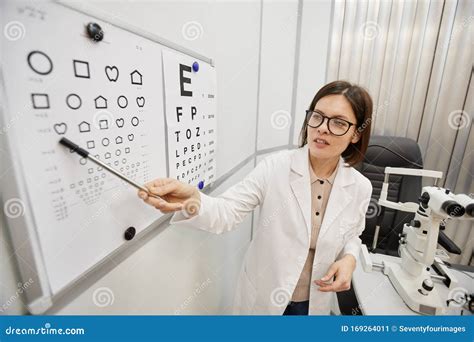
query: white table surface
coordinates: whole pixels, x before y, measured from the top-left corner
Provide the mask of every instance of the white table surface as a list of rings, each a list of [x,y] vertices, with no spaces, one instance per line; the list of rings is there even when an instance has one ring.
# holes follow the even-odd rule
[[[358,260],[356,269],[353,275],[353,286],[361,311],[362,315],[414,315],[418,313],[411,310],[404,302],[398,294],[387,276],[383,274],[382,269],[374,266],[372,272],[365,272],[361,264],[360,260]],[[474,280],[464,273],[454,269],[450,269],[458,280],[459,284],[457,287],[461,287],[467,289],[470,293],[474,293]],[[379,263],[383,261],[401,262],[401,258],[380,254],[370,254],[373,263]],[[447,299],[450,291],[440,280],[433,280],[441,296]],[[453,315],[457,315],[461,314],[460,308],[453,307],[448,310],[446,314]],[[468,315],[471,313],[467,310],[463,310],[463,314]],[[470,273],[472,277],[474,274]]]

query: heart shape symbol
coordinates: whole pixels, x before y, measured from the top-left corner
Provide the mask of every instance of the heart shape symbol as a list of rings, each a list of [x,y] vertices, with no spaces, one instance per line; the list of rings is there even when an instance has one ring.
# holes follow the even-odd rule
[[[116,119],[116,125],[120,128],[122,128],[124,125],[124,119],[122,118],[118,119]]]
[[[66,123],[62,122],[62,123],[55,124],[53,127],[55,131],[57,134],[61,135],[65,134],[67,130],[67,126]]]
[[[115,66],[106,66],[105,69],[106,77],[107,75],[108,80],[112,82],[116,82],[119,76],[119,71],[117,67]]]
[[[128,136],[128,140],[131,141],[133,141],[134,137],[134,135],[133,134],[129,134]]]
[[[138,106],[139,107],[143,107],[145,103],[145,98],[143,97],[138,97],[136,98],[136,102]]]

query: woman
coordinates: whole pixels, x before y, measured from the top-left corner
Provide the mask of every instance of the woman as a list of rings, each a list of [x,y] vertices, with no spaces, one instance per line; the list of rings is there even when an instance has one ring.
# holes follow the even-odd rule
[[[146,192],[139,192],[139,196],[147,203],[166,213],[177,211],[170,222],[192,226],[218,234],[232,230],[250,212],[260,205],[258,226],[245,257],[238,283],[234,303],[234,314],[263,314],[290,315],[329,314],[334,292],[349,290],[361,242],[358,236],[362,233],[365,223],[365,214],[370,200],[372,189],[371,182],[352,167],[363,159],[369,140],[372,109],[372,101],[368,93],[362,88],[344,81],[336,81],[326,85],[317,92],[306,114],[300,136],[300,148],[276,153],[266,158],[243,180],[218,197],[211,197],[200,192],[194,187],[169,178],[159,179],[147,184],[147,188],[164,199],[160,200],[147,196]]]

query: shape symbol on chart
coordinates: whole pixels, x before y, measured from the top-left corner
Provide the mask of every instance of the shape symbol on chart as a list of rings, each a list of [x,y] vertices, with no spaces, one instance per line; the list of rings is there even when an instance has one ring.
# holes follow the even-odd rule
[[[125,153],[130,153],[130,147],[126,147],[125,149]]]
[[[90,76],[89,63],[86,61],[77,60],[73,60],[73,64],[74,72],[75,77],[82,78],[90,78]]]
[[[130,74],[131,78],[131,83],[137,85],[142,85],[142,74],[137,70],[135,70]]]
[[[110,159],[111,157],[111,153],[110,152],[106,152],[105,155],[105,159]]]
[[[88,149],[92,149],[95,148],[95,142],[92,140],[88,141],[87,142],[87,147]]]
[[[120,119],[116,119],[116,125],[120,128],[122,128],[124,125],[124,119],[122,118],[118,118]]]
[[[134,116],[133,118],[132,116],[131,123],[133,126],[137,126],[139,122],[139,121],[138,117]]]
[[[67,124],[63,122],[55,124],[54,124],[53,128],[57,134],[62,135],[66,133],[67,129]]]
[[[108,120],[106,119],[102,119],[100,120],[99,121],[99,128],[102,130],[108,129],[109,128],[108,124]]]
[[[134,134],[129,134],[128,136],[128,140],[131,141],[135,140],[134,139]]]
[[[90,132],[90,124],[85,121],[82,121],[79,125],[79,132],[83,133],[86,132]]]
[[[122,144],[123,142],[123,138],[121,136],[117,136],[115,140],[116,144]]]
[[[127,107],[128,103],[128,99],[124,96],[122,95],[117,98],[117,103],[120,108],[124,108]]]
[[[95,104],[95,108],[99,109],[103,109],[107,108],[107,99],[104,97],[100,95],[94,99]]]
[[[108,146],[110,142],[108,138],[103,138],[102,141],[102,145],[104,146]]]
[[[119,75],[119,71],[117,67],[115,66],[106,66],[105,68],[105,72],[107,77],[109,81],[114,82],[116,82],[118,79]]]
[[[33,93],[32,95],[31,93],[32,104],[34,109],[49,109],[50,107],[48,94],[37,93]]]
[[[53,64],[50,58],[44,52],[38,51],[31,51],[28,55],[27,59],[28,63],[28,64],[32,70],[38,74],[43,75],[47,75],[52,72],[53,68]]]
[[[145,102],[145,98],[143,97],[138,97],[136,98],[136,102],[139,108],[144,107]]]
[[[82,103],[82,101],[80,97],[76,94],[69,94],[66,99],[66,104],[67,104],[69,108],[76,110],[81,107]]]

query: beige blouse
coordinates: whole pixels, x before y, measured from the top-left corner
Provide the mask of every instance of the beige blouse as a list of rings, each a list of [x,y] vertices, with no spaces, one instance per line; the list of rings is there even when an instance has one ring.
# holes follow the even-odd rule
[[[315,174],[309,161],[309,168],[311,188],[311,205],[312,209],[311,222],[312,228],[310,246],[306,261],[293,295],[291,301],[297,302],[309,300],[311,281],[312,268],[315,254],[316,245],[321,225],[324,215],[330,193],[338,168],[336,167],[332,174],[326,179],[319,179]]]

